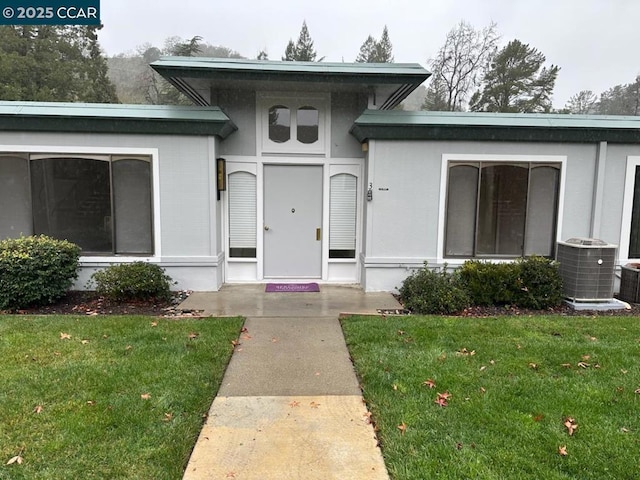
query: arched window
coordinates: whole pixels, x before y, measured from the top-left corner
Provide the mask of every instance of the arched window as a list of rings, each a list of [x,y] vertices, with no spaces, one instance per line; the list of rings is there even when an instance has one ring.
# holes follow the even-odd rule
[[[268,116],[269,126],[269,139],[276,143],[283,143],[289,141],[291,137],[291,113],[288,107],[281,105],[275,105],[270,108]]]
[[[304,144],[312,144],[318,141],[319,113],[317,109],[311,106],[303,106],[297,110],[297,116],[296,120],[297,130],[297,140]]]

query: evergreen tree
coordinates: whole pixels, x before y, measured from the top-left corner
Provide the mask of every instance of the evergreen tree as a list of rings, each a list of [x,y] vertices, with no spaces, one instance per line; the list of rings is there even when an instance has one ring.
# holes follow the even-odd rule
[[[472,111],[503,112],[519,112],[528,113],[539,112],[546,113],[551,111],[552,107],[551,98],[560,67],[552,65],[549,69],[542,66],[546,59],[544,55],[536,49],[513,39],[496,56],[484,79],[482,91],[477,91],[473,96],[470,103]]]
[[[387,26],[385,25],[380,41],[377,41],[373,36],[369,35],[361,47],[358,55],[355,61],[361,63],[392,63],[394,59],[392,51],[392,45],[389,38]]]
[[[107,65],[99,46],[97,38],[98,27],[78,26],[0,26],[0,100],[58,101],[73,102],[118,102],[115,89],[107,75]]]
[[[590,90],[583,90],[571,97],[565,106],[566,112],[573,114],[592,114],[596,113],[597,105],[597,96]]]
[[[294,44],[293,40],[290,40],[286,48],[284,57],[282,57],[282,60],[287,61],[303,61],[312,62],[316,61],[317,54],[314,48],[313,42],[311,38],[305,21],[303,21],[301,31],[297,42]]]

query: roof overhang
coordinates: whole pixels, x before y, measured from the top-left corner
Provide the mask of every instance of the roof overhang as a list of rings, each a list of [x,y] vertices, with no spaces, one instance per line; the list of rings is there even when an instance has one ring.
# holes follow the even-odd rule
[[[205,106],[210,104],[208,99],[210,90],[299,91],[314,89],[326,91],[354,91],[374,95],[376,107],[385,110],[394,108],[410,93],[429,77],[430,73],[418,64],[370,63],[334,63],[312,62],[269,61],[194,57],[164,57],[152,63],[151,67],[197,104]]]
[[[148,105],[94,104],[42,102],[14,102],[0,101],[0,131],[43,131],[66,132],[110,133],[162,134],[167,135],[213,135],[225,138],[238,128],[218,107],[168,106]]]
[[[409,140],[508,141],[592,143],[604,141],[612,143],[640,143],[640,117],[554,114],[511,114],[455,112],[414,112],[398,111],[382,112],[374,110],[366,110],[355,122],[350,131],[361,143],[370,139]]]

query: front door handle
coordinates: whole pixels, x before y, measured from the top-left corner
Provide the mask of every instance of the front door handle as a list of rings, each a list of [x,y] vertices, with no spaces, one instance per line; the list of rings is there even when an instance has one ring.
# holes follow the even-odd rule
[[[316,240],[319,241],[321,240],[321,228],[317,228],[316,231]]]

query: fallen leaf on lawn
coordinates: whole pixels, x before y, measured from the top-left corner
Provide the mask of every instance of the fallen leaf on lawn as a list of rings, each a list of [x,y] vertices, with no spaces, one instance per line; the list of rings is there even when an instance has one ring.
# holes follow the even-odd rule
[[[640,388],[639,388],[635,390],[634,393],[636,394],[640,394]]]
[[[561,364],[561,366],[567,368],[571,368],[572,366],[572,364],[568,363],[565,363]]]
[[[125,348],[126,351],[127,349],[127,351],[132,349],[133,347],[131,345],[127,345]]]
[[[569,435],[572,436],[577,428],[579,426],[575,423],[575,419],[571,418],[572,417],[567,417],[565,420],[564,425],[568,430]]]
[[[457,352],[458,354],[468,356],[473,356],[476,354],[475,350],[469,351],[465,348],[463,348]]]
[[[522,348],[520,344],[517,344],[516,347],[518,350]]]
[[[397,392],[398,388],[397,384],[392,384],[392,388],[395,392],[396,390]]]
[[[492,365],[495,365],[496,361],[495,363],[495,360],[490,360],[490,362],[488,362]]]
[[[242,334],[243,333],[247,333],[248,331],[248,330],[244,325],[241,329]]]
[[[586,369],[591,365],[584,362],[579,362],[577,365],[582,368],[585,369]]]
[[[568,455],[566,446],[560,446],[558,449],[558,451],[559,455],[563,456],[567,456]]]
[[[596,364],[593,365],[593,368],[598,369],[602,367],[600,365],[596,363]]]
[[[590,359],[590,355],[582,355],[582,359],[585,361],[589,360]]]
[[[38,405],[34,408],[33,413],[39,414],[43,411],[43,407],[42,405]]]
[[[539,414],[535,416],[534,415],[533,419],[536,423],[537,422],[541,421],[544,417],[544,415],[543,414]]]
[[[54,352],[54,356],[59,356],[62,354],[59,352]]]
[[[294,407],[298,407],[300,404],[300,402],[294,400],[289,403],[289,406],[293,408]]]
[[[240,342],[236,340],[232,340],[231,343],[234,348],[239,346],[240,345],[242,344]]]
[[[403,336],[406,332],[402,330],[398,330],[397,333],[397,334],[402,336],[402,334]]]
[[[628,370],[622,369],[621,368],[621,373],[626,374],[628,373]]]
[[[23,463],[23,457],[19,455],[17,455],[13,457],[6,463],[6,465],[10,465],[14,463],[21,464]]]
[[[438,358],[439,361],[443,361],[446,360],[447,357],[446,353],[442,353]]]
[[[91,400],[90,400],[85,403],[89,406],[93,406],[95,405],[95,401]]]
[[[588,338],[592,341],[597,341],[597,338],[592,336]]]
[[[435,388],[436,385],[434,381],[435,380],[429,379],[425,381],[422,384],[430,388],[430,389]]]
[[[621,430],[621,432],[626,433],[630,432],[628,431],[630,430],[624,427],[622,427]]]
[[[538,367],[539,366],[535,363],[530,362],[528,365],[529,367],[533,369],[537,369]]]
[[[447,391],[443,392],[445,393],[437,393],[438,398],[442,398],[446,400],[448,400],[452,395]]]
[[[316,401],[312,401],[310,404],[311,408],[317,408],[321,405],[320,404],[315,402]]]
[[[71,339],[71,335],[70,334],[61,332],[60,335],[60,339],[62,340],[67,339]]]
[[[487,367],[485,366],[481,366],[480,369],[480,371],[482,371],[486,370]]]
[[[168,412],[164,414],[164,421],[171,421],[173,418],[173,414],[169,412]]]
[[[146,400],[150,399],[151,397],[152,396],[148,393],[144,393],[146,394],[141,394],[141,399]]]
[[[371,412],[369,412],[367,411],[363,416],[365,417],[365,421],[367,424],[371,424],[372,422],[371,416],[372,416]]]
[[[486,389],[484,387],[480,387],[480,391],[482,394],[486,393]]]
[[[403,421],[401,424],[396,427],[401,431],[401,434],[404,435],[406,431],[407,427],[407,426]]]
[[[190,332],[188,336],[188,338],[193,340],[194,339],[198,337],[199,335],[199,333],[195,332]]]
[[[156,327],[158,326],[158,322],[157,321],[153,321],[152,323],[151,321],[151,327]]]
[[[84,345],[85,345],[89,343],[89,340],[84,339],[80,342]]]
[[[109,336],[105,334],[101,337],[103,337],[103,339],[107,339],[108,337]]]
[[[446,407],[448,404],[446,399],[439,397],[434,400],[435,401],[433,402],[442,407]]]

